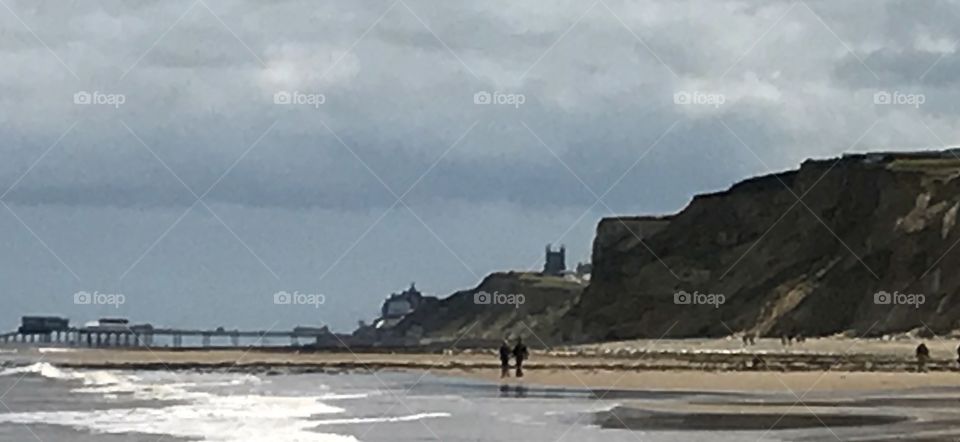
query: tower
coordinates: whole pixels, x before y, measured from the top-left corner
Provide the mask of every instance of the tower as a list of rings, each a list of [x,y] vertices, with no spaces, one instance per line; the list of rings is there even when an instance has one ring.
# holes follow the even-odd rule
[[[543,274],[557,276],[561,275],[566,271],[565,256],[565,246],[561,244],[559,250],[553,250],[552,246],[548,244],[545,249],[545,262],[543,272]]]

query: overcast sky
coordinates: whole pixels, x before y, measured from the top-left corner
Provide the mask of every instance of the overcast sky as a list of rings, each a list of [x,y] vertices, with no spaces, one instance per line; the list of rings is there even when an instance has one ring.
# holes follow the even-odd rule
[[[566,243],[571,265],[588,259],[594,229],[601,216],[669,213],[683,208],[694,194],[723,189],[748,176],[796,167],[803,159],[871,149],[957,145],[960,3],[941,1],[520,1],[314,1],[308,0],[64,1],[0,0],[0,264],[4,330],[13,327],[22,313],[68,314],[76,323],[108,314],[161,325],[290,329],[294,325],[330,324],[341,331],[377,314],[382,298],[414,281],[426,292],[442,296],[472,286],[491,271],[540,267],[545,243]],[[274,305],[273,294],[282,291],[326,295],[323,306]],[[124,294],[120,307],[74,304],[75,292]]]

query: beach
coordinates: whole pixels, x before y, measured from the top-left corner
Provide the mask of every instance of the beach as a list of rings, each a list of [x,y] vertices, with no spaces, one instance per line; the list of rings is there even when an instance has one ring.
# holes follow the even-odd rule
[[[582,440],[618,440],[624,433],[644,433],[644,440],[866,440],[946,440],[959,436],[960,413],[954,411],[960,400],[960,373],[947,357],[951,341],[927,342],[933,356],[928,372],[918,374],[910,352],[913,342],[825,339],[787,346],[764,340],[748,347],[731,340],[641,341],[534,350],[522,378],[500,378],[499,363],[491,350],[460,350],[435,353],[272,349],[52,349],[22,348],[6,351],[4,366],[18,365],[32,376],[55,369],[78,373],[108,373],[110,377],[132,376],[139,380],[151,373],[172,378],[222,376],[228,379],[255,379],[286,383],[312,379],[327,385],[347,379],[365,384],[364,394],[379,394],[382,409],[420,397],[430,405],[387,419],[438,420],[459,418],[442,415],[465,404],[482,398],[492,410],[517,406],[520,413],[541,424],[558,413],[581,432]],[[362,406],[357,417],[326,419],[328,425],[346,425],[351,429],[337,434],[364,440],[378,440],[358,429],[383,417]],[[405,427],[410,440],[422,436],[423,426]],[[387,396],[382,379],[400,379]],[[434,403],[438,398],[456,398],[456,405]],[[298,422],[304,431],[315,431],[310,422]],[[750,365],[758,356],[768,363]],[[528,440],[546,440],[531,432]],[[536,411],[525,408],[537,400]],[[111,418],[101,416],[111,429]],[[31,422],[27,417],[15,415],[16,419]],[[116,428],[135,430],[129,425]]]
[[[530,359],[526,363],[531,376],[539,376],[544,384],[566,385],[577,381],[574,373],[593,384],[608,384],[621,374],[626,385],[639,386],[640,377],[671,388],[683,388],[685,383],[697,388],[709,387],[712,382],[736,388],[740,379],[756,380],[756,388],[776,388],[775,378],[790,379],[791,385],[817,387],[810,382],[820,377],[829,387],[841,387],[845,382],[852,388],[879,387],[908,388],[954,381],[960,369],[955,348],[960,341],[939,338],[930,340],[908,339],[886,340],[872,339],[821,338],[785,345],[774,339],[759,339],[755,345],[748,346],[735,339],[642,340],[560,347],[532,346]],[[187,348],[173,349],[167,347],[38,349],[31,347],[20,347],[21,354],[34,353],[45,361],[74,368],[144,369],[305,370],[385,369],[446,371],[485,378],[498,374],[499,361],[493,348],[458,349],[455,342],[440,352],[434,344],[429,351],[415,347],[393,349],[359,348],[320,349],[308,347]],[[918,374],[914,350],[921,341],[929,347],[931,357],[925,365],[926,373]],[[686,375],[691,370],[709,376],[713,381],[702,381]]]

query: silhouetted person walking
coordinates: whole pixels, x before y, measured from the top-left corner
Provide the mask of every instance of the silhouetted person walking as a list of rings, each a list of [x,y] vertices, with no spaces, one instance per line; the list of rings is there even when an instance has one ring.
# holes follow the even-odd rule
[[[522,338],[518,338],[517,343],[513,350],[513,355],[516,361],[516,377],[523,377],[522,365],[524,360],[529,356],[529,353],[526,346],[523,343]]]
[[[509,377],[510,359],[511,354],[511,350],[507,341],[504,339],[499,349],[499,355],[501,363],[501,378]]]
[[[926,372],[926,364],[930,357],[928,349],[925,343],[921,343],[916,349],[917,367],[918,372]]]

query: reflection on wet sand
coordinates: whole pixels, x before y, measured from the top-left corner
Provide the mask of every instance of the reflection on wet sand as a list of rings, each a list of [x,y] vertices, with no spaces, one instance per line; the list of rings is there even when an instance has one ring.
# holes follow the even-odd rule
[[[721,413],[692,412],[690,413],[651,411],[628,407],[616,407],[612,410],[596,413],[594,422],[605,428],[620,428],[636,430],[702,430],[717,431],[750,430],[762,431],[805,428],[863,426],[882,425],[905,421],[907,417],[899,416],[860,414],[856,415],[819,413],[787,414],[773,412],[759,413]]]
[[[858,440],[869,441],[892,440],[933,441],[960,440],[960,392],[955,389],[934,391],[927,389],[866,393],[852,393],[822,392],[807,398],[791,395],[749,394],[707,397],[703,396],[668,401],[629,400],[608,410],[593,413],[594,423],[604,428],[643,431],[704,431],[708,432],[747,431],[757,432],[757,439],[814,440]]]

